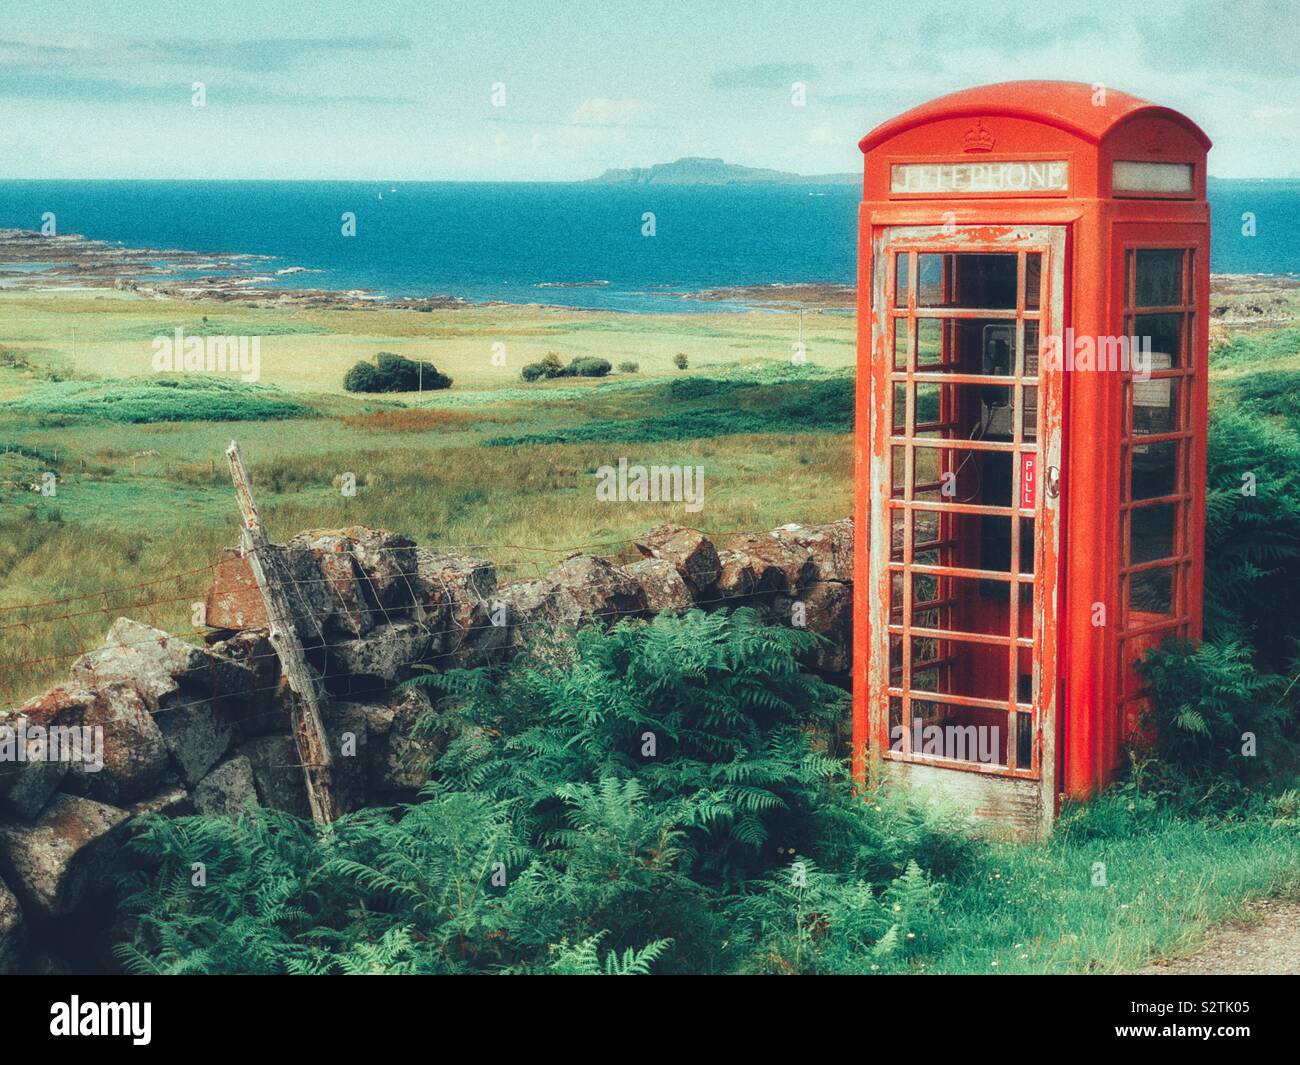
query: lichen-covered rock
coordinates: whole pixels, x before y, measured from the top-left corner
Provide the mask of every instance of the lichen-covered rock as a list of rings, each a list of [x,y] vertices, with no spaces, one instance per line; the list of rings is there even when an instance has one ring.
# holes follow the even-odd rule
[[[34,822],[0,818],[0,847],[12,876],[10,884],[29,916],[55,920],[73,913],[90,898],[107,894],[111,889],[109,872],[130,815],[124,810],[89,799],[61,793],[50,800]]]
[[[742,599],[751,595],[755,590],[758,580],[753,561],[741,552],[725,549],[719,552],[720,568],[719,578],[716,586],[719,597],[723,599]]]
[[[715,546],[705,535],[696,530],[670,525],[661,525],[634,541],[636,548],[647,558],[666,560],[673,565],[692,593],[697,596],[706,592],[716,584],[721,572],[721,563]]]
[[[154,795],[130,805],[126,810],[132,818],[149,814],[155,814],[167,817],[175,817],[191,814],[195,812],[189,793],[182,787],[170,787],[165,789]]]
[[[93,689],[91,701],[85,705],[81,724],[94,730],[97,743],[102,743],[102,763],[99,767],[87,760],[72,763],[64,783],[65,790],[107,803],[125,804],[150,794],[155,790],[168,764],[168,753],[161,731],[138,688],[126,681],[112,681]]]
[[[561,624],[572,626],[593,621],[611,623],[625,616],[644,613],[647,609],[645,596],[638,584],[606,559],[578,553],[566,559],[541,578],[547,589],[545,611]]]
[[[497,573],[494,565],[487,560],[437,552],[427,548],[416,548],[416,590],[418,613],[429,632],[446,634],[441,647],[431,647],[433,652],[453,656],[475,641],[479,634],[492,627],[491,606],[497,591]]]
[[[239,550],[227,549],[220,556],[214,571],[213,580],[205,596],[205,623],[215,629],[238,630],[267,629],[269,625],[263,598],[248,561]]]
[[[51,744],[51,729],[80,728],[87,706],[94,702],[94,692],[78,685],[66,684],[56,687],[30,700],[7,716],[0,719],[0,809],[30,819],[35,817],[48,799],[59,789],[71,764]]]
[[[332,772],[335,796],[341,811],[350,812],[360,809],[366,805],[369,752],[369,725],[367,716],[361,708],[352,703],[332,701],[324,709],[323,714],[333,762]]]
[[[356,711],[363,715],[368,731],[368,763],[367,792],[371,802],[392,802],[411,801],[419,789],[428,782],[434,762],[441,755],[444,744],[440,736],[416,736],[416,724],[433,709],[429,698],[419,688],[405,688],[381,701],[354,704]]]
[[[405,678],[412,665],[419,662],[429,653],[432,637],[418,621],[400,621],[376,628],[362,637],[330,643],[328,650],[330,675],[346,674],[351,676],[377,678],[389,684]]]
[[[372,609],[379,614],[379,620],[391,620],[395,612],[406,612],[414,606],[417,567],[415,542],[403,536],[386,530],[374,530],[363,527],[352,527],[342,531],[352,541],[352,552],[361,572]]]
[[[239,739],[287,730],[290,726],[289,705],[280,692],[280,664],[278,656],[265,633],[256,631],[238,633],[211,645],[212,654],[240,663],[247,671],[247,687],[232,693],[224,705],[225,712],[234,725]]]
[[[241,745],[237,750],[237,756],[245,758],[251,766],[257,798],[262,806],[287,812],[304,819],[311,817],[301,763],[293,737],[283,735],[270,735],[256,738]]]
[[[22,913],[17,898],[0,879],[0,975],[8,975],[16,971],[25,941],[25,927]]]
[[[729,550],[743,559],[756,576],[751,594],[785,593],[798,598],[817,578],[817,571],[808,549],[789,539],[780,538],[771,534],[745,534],[735,538],[727,545]]]
[[[848,673],[852,664],[852,625],[853,603],[851,585],[836,581],[814,583],[799,600],[777,595],[772,603],[769,617],[776,623],[801,628],[825,637],[828,641],[806,657],[807,664],[821,671],[831,673]]]
[[[694,599],[690,588],[673,562],[662,558],[646,558],[637,562],[625,565],[620,569],[641,588],[648,610],[654,613],[665,611],[684,611],[693,605]]]
[[[196,811],[202,815],[238,816],[246,812],[249,804],[258,805],[257,794],[252,765],[247,756],[236,756],[216,767],[196,786],[192,794],[192,802]]]
[[[853,560],[854,538],[853,523],[851,519],[845,518],[825,525],[809,526],[789,524],[773,530],[772,535],[807,551],[817,571],[817,580],[828,581],[851,582],[853,578]]]
[[[174,768],[185,787],[193,787],[219,762],[229,749],[234,739],[234,728],[223,712],[209,701],[201,701],[190,705],[184,704],[176,705],[158,713],[155,718]]]
[[[353,541],[340,532],[312,531],[296,535],[279,550],[284,579],[290,584],[289,595],[300,637],[307,646],[323,643],[332,635],[361,636],[373,626],[372,612],[368,607],[362,583],[363,575],[353,555]]]

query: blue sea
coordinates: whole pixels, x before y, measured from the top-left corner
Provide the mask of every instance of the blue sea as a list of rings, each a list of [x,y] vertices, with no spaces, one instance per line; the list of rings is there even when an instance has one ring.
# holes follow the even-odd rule
[[[857,186],[612,186],[576,183],[465,183],[170,181],[0,181],[0,228],[39,229],[44,212],[55,212],[59,231],[129,246],[272,255],[265,272],[299,266],[308,271],[276,277],[275,285],[294,288],[367,289],[386,297],[449,295],[476,301],[538,302],[629,311],[717,310],[728,305],[689,299],[699,290],[740,285],[811,282],[854,283]],[[1212,271],[1300,274],[1300,181],[1212,181]],[[356,213],[356,237],[341,236],[342,213]],[[1242,214],[1254,213],[1256,236],[1242,235]],[[653,215],[654,236],[643,236],[647,213]]]

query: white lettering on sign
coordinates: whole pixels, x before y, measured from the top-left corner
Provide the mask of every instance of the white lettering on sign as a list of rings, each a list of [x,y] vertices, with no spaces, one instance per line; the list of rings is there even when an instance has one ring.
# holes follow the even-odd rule
[[[1145,192],[1186,194],[1193,192],[1193,164],[1138,161],[1114,161],[1112,172],[1112,183],[1115,191]]]
[[[936,193],[1003,193],[1067,191],[1069,183],[1069,166],[1066,160],[1027,160],[1013,161],[895,164],[891,168],[891,192],[907,194]]]

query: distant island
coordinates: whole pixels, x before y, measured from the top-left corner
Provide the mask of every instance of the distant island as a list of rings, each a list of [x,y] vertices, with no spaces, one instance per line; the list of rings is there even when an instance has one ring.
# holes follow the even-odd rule
[[[674,162],[657,164],[649,167],[615,168],[607,170],[597,178],[590,179],[590,183],[611,184],[703,185],[763,184],[858,185],[862,179],[859,173],[839,173],[820,175],[803,175],[771,169],[751,167],[727,163],[719,158],[685,157]]]

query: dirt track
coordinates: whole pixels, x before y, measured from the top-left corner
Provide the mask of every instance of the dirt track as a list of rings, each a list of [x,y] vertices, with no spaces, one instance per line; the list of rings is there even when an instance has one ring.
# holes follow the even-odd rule
[[[1205,946],[1187,958],[1158,961],[1139,970],[1139,974],[1154,975],[1300,975],[1300,903],[1275,900],[1258,900],[1246,903],[1247,916],[1218,926],[1211,930]]]

